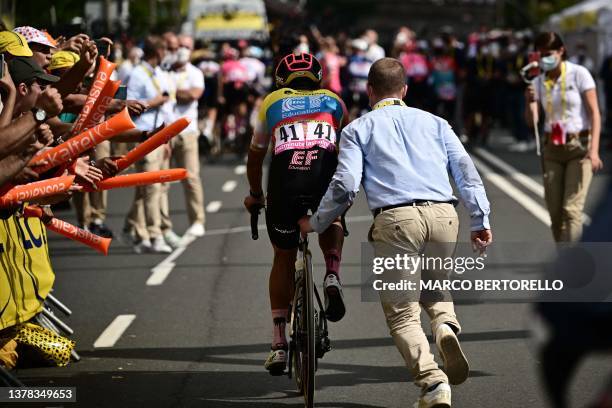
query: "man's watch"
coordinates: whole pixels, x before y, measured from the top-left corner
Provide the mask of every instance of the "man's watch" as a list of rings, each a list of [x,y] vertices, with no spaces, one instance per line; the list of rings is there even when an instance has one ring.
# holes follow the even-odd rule
[[[250,196],[254,197],[254,198],[258,199],[262,197],[263,197],[263,191],[258,193],[254,193],[254,192],[250,190],[249,193],[250,191]]]
[[[34,108],[32,111],[34,116],[34,118],[38,124],[41,124],[46,121],[47,117],[47,113],[45,110],[41,109]]]

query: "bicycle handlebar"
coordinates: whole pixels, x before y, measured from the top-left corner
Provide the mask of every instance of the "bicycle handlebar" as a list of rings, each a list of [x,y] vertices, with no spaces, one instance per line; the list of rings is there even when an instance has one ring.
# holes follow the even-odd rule
[[[346,223],[345,217],[346,211],[341,217],[341,226],[343,230],[343,233],[344,237],[348,237],[349,236],[349,232],[347,228]]]
[[[251,216],[250,218],[252,240],[258,240],[258,219],[262,206],[253,206],[250,211]]]

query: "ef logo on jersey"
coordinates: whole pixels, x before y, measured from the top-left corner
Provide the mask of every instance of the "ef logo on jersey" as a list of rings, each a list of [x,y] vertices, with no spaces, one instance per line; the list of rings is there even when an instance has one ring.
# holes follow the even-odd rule
[[[307,151],[301,150],[294,151],[288,168],[291,170],[304,170],[302,171],[310,170],[311,163],[318,158],[316,150]]]

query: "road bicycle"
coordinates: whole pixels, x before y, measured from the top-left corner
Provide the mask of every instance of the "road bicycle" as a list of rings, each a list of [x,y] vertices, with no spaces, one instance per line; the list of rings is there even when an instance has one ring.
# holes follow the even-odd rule
[[[290,335],[287,372],[285,374],[290,378],[294,378],[298,390],[304,397],[305,407],[310,408],[314,407],[315,381],[315,375],[318,365],[318,359],[322,358],[325,353],[331,350],[326,317],[319,293],[313,279],[312,255],[308,247],[308,238],[300,239],[298,257],[296,262],[293,297],[289,310],[288,320]],[[251,230],[253,239],[258,239],[258,218],[260,207],[251,211]]]

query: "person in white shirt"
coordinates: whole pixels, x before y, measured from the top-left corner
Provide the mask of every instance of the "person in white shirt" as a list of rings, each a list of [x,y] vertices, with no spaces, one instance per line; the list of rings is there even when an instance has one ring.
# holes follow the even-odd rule
[[[150,109],[134,119],[137,128],[144,132],[149,132],[159,127],[164,121],[162,106],[169,100],[168,83],[159,66],[165,55],[166,49],[165,43],[159,37],[150,37],[145,40],[144,49],[144,60],[132,70],[127,87],[127,98],[144,102]],[[134,252],[139,253],[145,252],[164,253],[172,252],[172,248],[167,245],[161,233],[160,198],[161,184],[152,184],[150,185],[137,187],[134,202],[126,220],[125,234],[135,235]],[[138,171],[155,171],[161,169],[164,145],[149,154],[135,165]]]
[[[189,126],[176,137],[171,140],[172,154],[171,158],[176,163],[177,167],[186,168],[188,172],[187,178],[182,182],[185,192],[188,216],[190,225],[185,234],[200,238],[205,232],[204,193],[200,173],[198,142],[200,131],[198,127],[198,102],[204,91],[204,76],[202,71],[190,63],[190,59],[194,44],[192,38],[182,34],[178,39],[179,47],[176,54],[176,61],[171,72],[174,89],[173,121],[182,117],[186,117],[191,120]],[[167,242],[173,247],[170,235],[175,235],[172,231],[172,225],[169,215],[167,193],[162,198],[162,227]],[[167,191],[168,186],[161,187]]]
[[[599,155],[601,120],[597,99],[596,85],[592,76],[586,68],[568,61],[564,44],[559,34],[552,32],[543,32],[535,40],[535,47],[541,54],[539,65],[544,74],[537,77],[527,91],[527,123],[532,124],[539,122],[538,109],[534,109],[532,104],[539,103],[544,114],[542,118],[544,131],[543,146],[543,163],[545,198],[551,218],[551,227],[555,241],[578,241],[582,234],[582,215],[593,173],[604,167]]]
[[[141,48],[137,47],[132,47],[128,53],[128,58],[121,63],[117,69],[117,73],[118,79],[122,81],[123,84],[125,84],[129,81],[129,77],[131,73],[135,66],[139,64],[143,56],[143,52]]]
[[[378,44],[378,33],[371,29],[367,29],[362,37],[368,44],[368,49],[366,53],[366,57],[373,63],[385,57],[385,52],[383,48]]]

